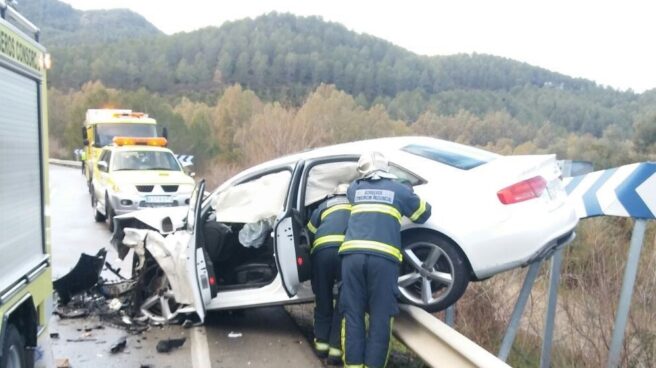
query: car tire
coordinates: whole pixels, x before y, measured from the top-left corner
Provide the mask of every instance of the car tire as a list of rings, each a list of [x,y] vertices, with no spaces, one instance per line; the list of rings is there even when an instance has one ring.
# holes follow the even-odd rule
[[[110,232],[114,232],[114,224],[113,220],[115,215],[113,210],[109,201],[108,195],[106,193],[105,200],[105,210],[106,208],[105,215],[106,216],[108,223],[108,228]]]
[[[0,366],[6,368],[28,368],[27,353],[25,343],[25,339],[13,324],[8,324],[2,347],[2,357]]]
[[[403,302],[417,306],[429,312],[437,312],[445,309],[456,302],[464,294],[470,279],[470,270],[463,254],[451,240],[437,234],[422,232],[405,233],[402,238],[404,258],[400,271],[399,284],[400,297]]]

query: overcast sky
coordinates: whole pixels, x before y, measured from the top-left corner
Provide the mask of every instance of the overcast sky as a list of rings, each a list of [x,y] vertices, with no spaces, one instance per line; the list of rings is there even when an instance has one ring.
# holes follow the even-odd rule
[[[656,87],[656,2],[627,0],[622,1],[552,0],[535,1],[519,0],[382,1],[346,0],[246,0],[220,1],[194,0],[174,1],[152,0],[62,0],[76,8],[84,10],[95,9],[128,8],[142,15],[167,34],[193,30],[210,25],[218,26],[226,21],[258,16],[272,11],[289,12],[298,15],[318,15],[327,20],[338,22],[355,31],[374,35],[417,53],[428,55],[447,55],[457,53],[486,53],[515,59],[575,77],[581,77],[623,90],[630,88],[638,92]]]

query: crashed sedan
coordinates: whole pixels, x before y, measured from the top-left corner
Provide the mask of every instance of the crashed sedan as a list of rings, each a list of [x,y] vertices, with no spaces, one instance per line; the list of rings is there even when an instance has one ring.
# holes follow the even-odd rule
[[[320,148],[276,159],[248,169],[228,180],[211,193],[206,193],[203,180],[195,188],[188,208],[147,209],[115,217],[114,243],[123,256],[132,248],[139,257],[152,256],[166,276],[161,289],[145,302],[142,311],[167,319],[178,309],[185,312],[193,310],[203,319],[207,310],[238,308],[312,301],[313,295],[307,282],[310,278],[310,246],[305,225],[313,209],[340,184],[349,183],[357,177],[357,160],[363,152],[374,150],[384,153],[389,160],[391,173],[408,185],[433,206],[433,214],[425,224],[414,224],[404,218],[402,225],[403,261],[398,282],[402,301],[433,311],[441,310],[456,302],[463,294],[469,282],[483,279],[544,257],[572,239],[578,219],[563,190],[555,155],[502,156],[468,146],[426,137],[396,137],[361,141]]]

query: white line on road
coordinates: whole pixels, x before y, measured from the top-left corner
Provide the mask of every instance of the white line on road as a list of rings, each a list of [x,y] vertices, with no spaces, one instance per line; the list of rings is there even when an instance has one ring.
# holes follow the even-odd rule
[[[207,334],[204,326],[198,327],[193,327],[190,333],[191,347],[191,359],[193,368],[211,368],[211,363],[209,353],[209,349],[207,339]]]

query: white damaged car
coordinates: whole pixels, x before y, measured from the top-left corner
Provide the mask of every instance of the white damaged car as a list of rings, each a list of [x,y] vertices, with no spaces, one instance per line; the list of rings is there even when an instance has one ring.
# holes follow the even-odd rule
[[[361,153],[372,150],[381,151],[389,159],[391,172],[410,186],[433,207],[431,218],[425,224],[413,224],[405,218],[402,225],[403,253],[404,257],[398,282],[402,300],[430,311],[441,310],[456,302],[463,294],[469,282],[483,279],[544,257],[573,239],[578,219],[563,190],[555,155],[502,156],[468,146],[426,137],[397,137],[361,141],[320,148],[272,160],[241,172],[210,193],[206,193],[202,180],[194,190],[189,207],[149,209],[115,217],[114,243],[123,255],[132,247],[141,258],[147,249],[169,280],[160,284],[162,288],[143,304],[143,312],[166,319],[180,311],[194,311],[203,319],[207,310],[238,308],[311,301],[313,297],[310,286],[310,247],[305,226],[311,212],[338,184],[351,182],[357,177],[356,164]]]

